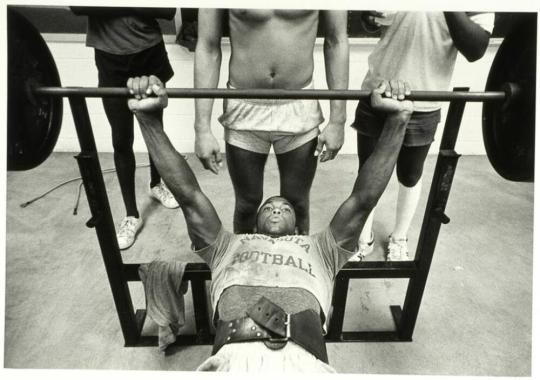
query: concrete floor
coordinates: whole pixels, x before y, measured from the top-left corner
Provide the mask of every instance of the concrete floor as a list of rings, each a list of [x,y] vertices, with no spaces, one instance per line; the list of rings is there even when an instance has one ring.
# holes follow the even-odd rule
[[[341,373],[522,376],[530,376],[531,360],[533,205],[533,185],[505,181],[496,175],[485,157],[468,156],[460,159],[447,209],[451,224],[442,227],[412,343],[345,343],[328,345],[330,363]],[[5,368],[145,369],[150,370],[194,370],[210,353],[210,346],[175,348],[166,356],[159,354],[157,348],[125,348],[94,230],[84,227],[90,215],[83,191],[77,216],[72,215],[77,186],[76,182],[66,185],[25,208],[18,206],[62,181],[79,176],[73,154],[55,153],[41,166],[31,171],[7,173],[7,191]],[[184,221],[181,212],[163,209],[147,197],[148,168],[140,168],[137,175],[138,200],[146,224],[135,245],[122,253],[125,262],[146,262],[156,258],[200,261],[190,250]],[[402,303],[407,280],[352,280],[344,329],[391,329],[392,321],[388,305]],[[327,224],[339,204],[350,192],[357,168],[356,156],[343,155],[334,161],[320,165],[312,190],[312,231],[317,231]],[[226,227],[232,228],[233,192],[226,169],[217,177],[203,169],[191,154],[188,158],[209,198],[213,201]],[[383,241],[392,227],[397,184],[394,178],[380,202],[375,221],[376,249],[370,260],[383,260]],[[124,214],[116,174],[104,175],[114,220],[118,222]],[[410,248],[414,251],[429,187],[425,184],[420,208],[410,232]],[[270,158],[267,169],[265,195],[276,194],[278,187],[275,159]],[[137,283],[131,286],[135,307],[144,308],[142,287]],[[113,167],[112,154],[101,154],[102,169]],[[430,156],[426,164],[426,178],[431,178],[435,157]],[[145,331],[155,334],[156,327],[147,322]],[[139,163],[147,162],[146,154],[136,156]],[[187,300],[188,316],[192,309],[189,294]],[[193,329],[193,321],[189,319],[185,330]]]

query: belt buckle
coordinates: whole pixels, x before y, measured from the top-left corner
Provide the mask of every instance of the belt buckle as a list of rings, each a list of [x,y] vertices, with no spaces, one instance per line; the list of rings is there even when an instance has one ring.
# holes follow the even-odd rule
[[[286,333],[285,337],[280,337],[276,338],[270,337],[268,339],[269,342],[274,343],[286,343],[289,339],[291,337],[290,326],[290,315],[288,312],[286,315],[285,327],[286,325]]]

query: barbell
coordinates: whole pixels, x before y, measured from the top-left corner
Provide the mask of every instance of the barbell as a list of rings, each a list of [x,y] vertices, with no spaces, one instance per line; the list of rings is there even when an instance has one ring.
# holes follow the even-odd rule
[[[504,178],[514,181],[533,181],[534,177],[535,92],[536,86],[536,14],[527,14],[515,25],[502,42],[491,67],[484,92],[452,91],[413,91],[408,99],[415,100],[483,102],[482,121],[483,138],[488,158],[496,171]],[[127,88],[101,88],[61,87],[58,71],[53,58],[45,42],[35,27],[23,15],[8,7],[8,115],[7,164],[8,170],[27,170],[37,167],[50,155],[57,141],[62,121],[62,97],[130,97]],[[360,90],[293,90],[271,89],[206,89],[170,88],[166,92],[170,98],[269,98],[292,99],[329,99],[356,100],[369,97],[371,92]]]

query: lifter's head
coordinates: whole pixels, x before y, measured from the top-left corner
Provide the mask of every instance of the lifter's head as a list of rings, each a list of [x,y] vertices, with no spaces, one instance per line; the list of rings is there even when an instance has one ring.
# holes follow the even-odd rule
[[[274,237],[289,235],[292,235],[296,233],[296,217],[294,209],[289,201],[282,197],[278,196],[273,196],[264,201],[257,214],[256,227],[256,232]]]

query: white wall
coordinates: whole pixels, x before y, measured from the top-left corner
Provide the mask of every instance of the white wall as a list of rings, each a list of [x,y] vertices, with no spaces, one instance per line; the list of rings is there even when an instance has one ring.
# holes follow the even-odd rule
[[[84,35],[70,35],[44,34],[45,38],[57,64],[63,86],[97,86],[97,70],[94,63],[93,49],[84,46]],[[179,152],[192,152],[194,137],[193,127],[194,107],[192,99],[171,99],[164,115],[165,129]],[[473,91],[483,91],[490,66],[501,40],[493,39],[486,54],[480,61],[469,63],[459,54],[456,65],[452,86],[468,86]],[[485,154],[482,138],[481,123],[481,103],[468,103],[465,112],[456,149],[460,154]],[[193,54],[186,49],[173,43],[170,39],[166,39],[166,46],[175,75],[168,84],[168,87],[193,88]],[[363,78],[367,70],[367,58],[377,39],[362,39],[350,39],[350,89],[359,89]],[[110,131],[101,103],[101,99],[87,99],[88,106],[98,150],[106,152],[112,151]],[[68,102],[64,100],[64,117],[61,133],[55,151],[78,151],[79,147]],[[318,39],[315,51],[315,71],[314,80],[316,88],[326,89],[322,48],[322,40]],[[356,138],[354,130],[346,126],[345,143],[341,153],[356,154]],[[230,52],[228,41],[224,39],[223,48],[223,61],[219,87],[225,87],[228,71],[227,65]],[[220,115],[222,100],[215,99],[213,131],[217,137],[222,137],[223,131],[216,119]],[[136,128],[134,150],[138,152],[146,151],[140,132]],[[347,107],[348,118],[347,126],[353,121],[356,102],[349,101]],[[328,116],[328,101],[322,101],[323,113]],[[442,118],[443,123],[446,117],[447,104],[444,106]],[[439,144],[434,144],[431,149],[432,153],[437,151]],[[436,138],[438,142],[442,131],[442,124]]]

